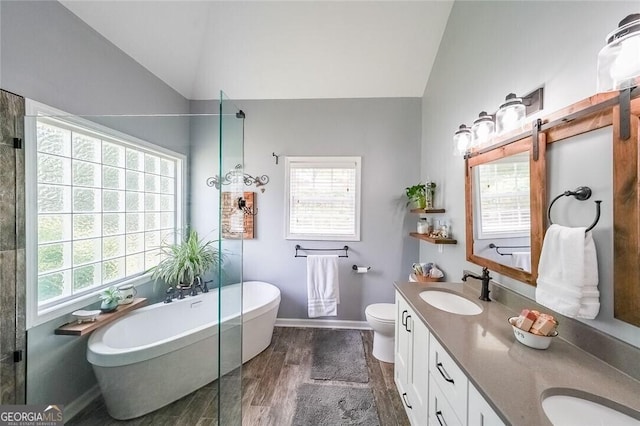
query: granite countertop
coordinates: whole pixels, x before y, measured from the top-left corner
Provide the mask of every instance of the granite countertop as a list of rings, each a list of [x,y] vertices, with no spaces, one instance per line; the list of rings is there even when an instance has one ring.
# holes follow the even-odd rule
[[[471,381],[505,422],[514,425],[552,425],[542,410],[541,402],[543,393],[563,388],[575,389],[612,401],[640,412],[640,383],[606,363],[562,339],[561,335],[554,339],[547,350],[536,350],[517,342],[507,318],[520,314],[497,302],[486,302],[478,299],[480,290],[468,284],[458,283],[438,283],[396,282],[395,287],[466,374]],[[419,293],[429,289],[442,289],[463,295],[484,308],[481,314],[470,316],[457,315],[440,310],[426,303],[419,297]]]

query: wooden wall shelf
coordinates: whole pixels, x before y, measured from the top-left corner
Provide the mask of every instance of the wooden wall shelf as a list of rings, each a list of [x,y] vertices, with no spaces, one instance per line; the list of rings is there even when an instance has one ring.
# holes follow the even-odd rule
[[[432,238],[425,234],[420,234],[416,232],[411,232],[409,236],[425,241],[435,244],[457,244],[457,240],[453,239],[437,238]]]
[[[82,323],[72,322],[59,327],[55,331],[55,335],[64,335],[81,336],[89,333],[123,316],[127,313],[145,305],[147,300],[146,298],[135,298],[132,303],[124,305],[119,305],[116,311],[111,313],[102,313],[97,317],[96,321]]]
[[[411,213],[427,214],[444,213],[445,213],[445,209],[425,209],[415,208],[410,210]]]

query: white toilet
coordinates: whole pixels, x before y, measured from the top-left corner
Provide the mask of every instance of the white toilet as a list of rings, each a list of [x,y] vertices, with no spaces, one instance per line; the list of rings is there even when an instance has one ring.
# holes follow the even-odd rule
[[[373,349],[372,354],[375,358],[381,361],[390,363],[394,363],[394,345],[395,323],[395,304],[389,303],[378,303],[369,305],[365,308],[365,313],[367,321],[374,331]]]

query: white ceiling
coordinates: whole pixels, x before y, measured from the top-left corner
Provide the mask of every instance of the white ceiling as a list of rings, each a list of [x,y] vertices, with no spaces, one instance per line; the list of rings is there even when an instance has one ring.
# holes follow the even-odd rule
[[[422,97],[452,5],[454,1],[202,1],[130,1],[126,0],[94,1],[60,0],[64,6],[151,72],[188,99],[216,99],[221,89],[234,99],[294,99],[317,98],[408,97]]]

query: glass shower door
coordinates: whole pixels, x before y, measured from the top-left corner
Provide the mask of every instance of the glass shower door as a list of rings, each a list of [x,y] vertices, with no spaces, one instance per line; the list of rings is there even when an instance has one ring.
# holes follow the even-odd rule
[[[219,251],[223,262],[223,267],[219,269],[220,296],[219,301],[219,355],[218,406],[218,420],[220,425],[242,425],[242,318],[242,313],[243,213],[240,207],[244,196],[243,162],[244,138],[244,113],[229,100],[225,93],[221,91],[219,123],[220,148],[219,165],[221,183],[219,195],[220,209],[219,213],[220,227]]]

